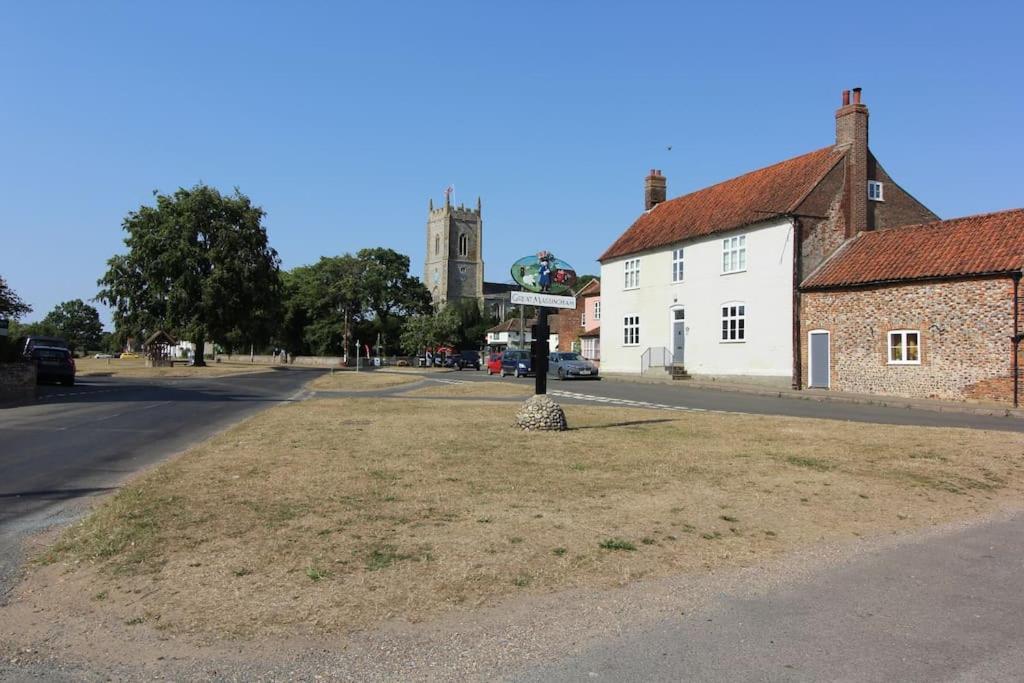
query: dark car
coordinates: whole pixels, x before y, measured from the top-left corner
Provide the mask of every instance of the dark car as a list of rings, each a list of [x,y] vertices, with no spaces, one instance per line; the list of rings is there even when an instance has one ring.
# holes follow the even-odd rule
[[[57,348],[70,349],[67,343],[63,338],[33,335],[21,338],[18,343],[22,350],[22,354],[27,358],[35,346],[41,346]]]
[[[74,385],[75,381],[75,363],[69,350],[65,348],[35,345],[27,356],[37,366],[37,382],[53,381],[61,384]]]
[[[476,370],[481,370],[481,357],[479,352],[474,350],[464,350],[456,354],[456,367],[460,370],[467,368],[472,368]]]
[[[583,358],[577,352],[558,352],[549,354],[549,374],[555,375],[561,380],[575,378],[598,379],[599,371],[595,364]]]
[[[511,350],[504,353],[502,358],[501,371],[501,376],[503,377],[510,374],[516,377],[528,376],[533,374],[532,362],[530,352],[525,350]]]

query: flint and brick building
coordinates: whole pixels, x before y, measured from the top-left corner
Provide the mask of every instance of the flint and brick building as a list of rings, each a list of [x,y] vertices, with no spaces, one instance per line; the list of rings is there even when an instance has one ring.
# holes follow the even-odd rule
[[[1021,268],[1022,240],[1016,229],[1020,211],[943,221],[890,177],[868,146],[869,113],[858,88],[843,93],[841,106],[835,113],[835,144],[673,199],[667,199],[667,179],[656,169],[644,181],[645,212],[601,255],[602,294],[601,355],[605,372],[666,372],[775,378],[799,388],[810,386],[924,397],[1013,399],[1013,359],[1019,357],[1019,333],[1011,321]],[[962,258],[977,242],[980,252],[966,262]]]

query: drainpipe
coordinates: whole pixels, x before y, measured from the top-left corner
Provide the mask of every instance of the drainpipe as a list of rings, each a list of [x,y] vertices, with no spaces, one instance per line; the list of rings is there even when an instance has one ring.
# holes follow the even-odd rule
[[[792,338],[793,360],[792,389],[797,390],[802,390],[802,368],[801,301],[800,288],[802,263],[801,259],[802,241],[802,226],[800,218],[793,216],[792,220],[793,232],[792,304]]]
[[[1020,286],[1022,274],[1020,271],[1011,276],[1014,284],[1013,310],[1014,330],[1012,339],[1013,355],[1012,359],[1013,377],[1013,408],[1019,408],[1019,377],[1020,373],[1019,362],[1019,348],[1023,335],[1020,330]]]

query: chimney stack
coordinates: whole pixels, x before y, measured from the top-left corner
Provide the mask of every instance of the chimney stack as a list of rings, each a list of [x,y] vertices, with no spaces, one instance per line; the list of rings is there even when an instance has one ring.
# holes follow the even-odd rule
[[[868,200],[867,196],[868,150],[868,109],[861,101],[862,88],[858,87],[852,89],[852,103],[850,99],[850,91],[843,91],[842,98],[843,105],[835,112],[836,124],[836,147],[847,149],[845,162],[846,176],[845,203],[846,236],[851,237],[861,231],[868,229]]]
[[[667,186],[667,180],[662,174],[660,170],[652,169],[649,174],[645,179],[644,188],[644,198],[645,210],[649,211],[659,204],[666,200]]]

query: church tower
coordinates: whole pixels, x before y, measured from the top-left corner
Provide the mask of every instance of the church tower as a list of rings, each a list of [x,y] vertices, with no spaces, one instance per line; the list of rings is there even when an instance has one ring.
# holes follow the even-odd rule
[[[449,189],[445,194],[444,206],[435,209],[432,198],[429,203],[427,229],[427,246],[423,282],[431,293],[436,308],[447,302],[470,298],[480,301],[483,297],[482,224],[482,204],[478,197],[476,209],[463,206],[452,206]]]

